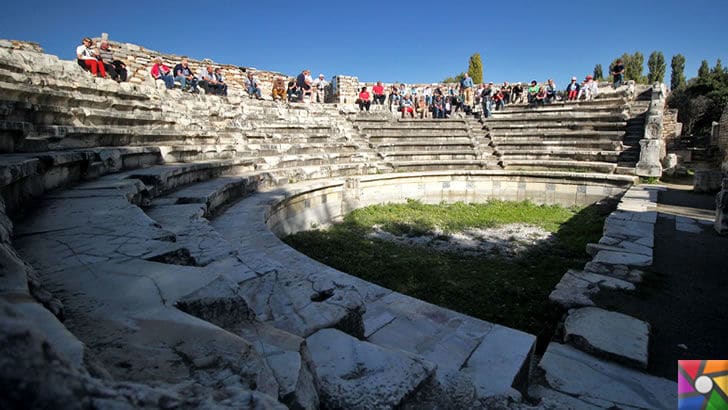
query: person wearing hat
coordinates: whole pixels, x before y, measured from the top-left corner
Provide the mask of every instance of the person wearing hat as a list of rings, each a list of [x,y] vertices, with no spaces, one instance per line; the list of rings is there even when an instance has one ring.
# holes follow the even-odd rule
[[[587,75],[584,82],[581,87],[577,96],[577,100],[581,99],[583,94],[586,100],[591,100],[595,98],[598,94],[598,88],[597,84],[593,79],[592,75]]]
[[[580,89],[580,85],[577,81],[577,77],[573,76],[570,83],[568,84],[566,88],[567,98],[568,101],[576,101]]]
[[[325,103],[325,88],[329,84],[325,79],[324,74],[319,74],[318,78],[313,81],[313,85],[316,93],[316,101],[320,103]]]

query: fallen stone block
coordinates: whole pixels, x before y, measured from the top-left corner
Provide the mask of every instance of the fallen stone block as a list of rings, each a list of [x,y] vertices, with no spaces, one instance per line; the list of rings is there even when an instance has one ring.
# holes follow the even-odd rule
[[[650,256],[634,253],[612,251],[610,250],[600,250],[593,259],[593,262],[596,262],[606,264],[613,264],[633,266],[650,266],[652,263],[652,257]]]
[[[386,349],[370,343],[361,341],[335,329],[322,329],[306,339],[316,371],[322,407],[331,408],[364,409],[393,408],[404,405],[407,398],[415,394],[422,384],[434,375],[435,366],[421,359]]]
[[[602,288],[628,290],[634,290],[635,286],[631,283],[626,281],[608,276],[588,272],[573,270],[569,270],[561,279],[549,296],[551,301],[567,308],[586,306],[593,306],[594,302],[591,300],[590,296],[596,293]]]
[[[566,345],[551,342],[538,366],[545,372],[545,381],[551,389],[589,403],[599,403],[598,407],[611,408],[674,409],[677,402],[677,383],[640,372],[618,364],[600,359]]]
[[[648,364],[648,346],[650,327],[648,323],[623,314],[594,307],[585,307],[569,312],[564,324],[564,340],[569,343],[589,353],[640,368],[646,369]]]

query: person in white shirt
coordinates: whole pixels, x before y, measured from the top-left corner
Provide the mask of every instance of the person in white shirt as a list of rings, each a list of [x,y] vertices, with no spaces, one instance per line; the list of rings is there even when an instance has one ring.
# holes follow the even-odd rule
[[[318,78],[313,81],[313,86],[315,90],[316,94],[316,101],[320,103],[325,103],[325,91],[326,87],[329,83],[325,78],[324,74],[320,74]]]
[[[84,68],[89,70],[94,75],[98,75],[98,77],[105,78],[106,74],[105,66],[99,57],[99,52],[93,48],[91,39],[87,37],[82,40],[82,44],[77,47],[76,52],[78,63]]]

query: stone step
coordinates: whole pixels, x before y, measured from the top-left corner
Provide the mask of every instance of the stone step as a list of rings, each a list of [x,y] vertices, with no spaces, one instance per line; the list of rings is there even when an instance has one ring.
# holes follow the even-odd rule
[[[432,137],[447,136],[451,137],[462,136],[469,136],[469,129],[438,128],[419,128],[417,129],[363,129],[362,132],[370,138],[382,138],[387,137],[391,138],[416,136],[427,137],[434,136]]]
[[[591,405],[602,408],[673,409],[677,402],[677,383],[650,375],[595,357],[569,346],[551,342],[538,366],[544,371],[546,390],[557,392],[567,396],[569,400],[580,400],[579,408],[586,408]],[[561,405],[557,404],[555,408],[568,408]]]
[[[503,165],[505,169],[543,170],[564,169],[579,172],[587,171],[603,173],[613,173],[617,166],[616,163],[592,161],[553,160],[543,159],[528,159],[512,160],[503,160]]]
[[[495,142],[493,145],[498,152],[521,150],[530,151],[532,152],[542,150],[550,151],[555,150],[594,150],[613,151],[622,149],[622,143],[618,141],[591,141],[587,140],[573,141],[508,141]]]
[[[384,153],[395,151],[409,150],[430,151],[438,151],[461,150],[465,151],[470,150],[470,151],[474,150],[474,144],[471,142],[446,142],[444,143],[428,141],[413,141],[411,142],[402,142],[383,144],[376,144],[372,146],[378,151]]]
[[[527,129],[523,130],[512,131],[504,130],[499,130],[491,132],[491,138],[501,138],[499,139],[518,138],[522,139],[529,138],[547,139],[554,138],[559,139],[563,138],[580,139],[620,139],[626,134],[621,131],[601,131],[585,129],[565,129],[561,130],[555,129],[542,130],[532,129]]]
[[[459,136],[455,135],[454,136],[446,135],[411,135],[403,134],[398,136],[369,136],[368,140],[372,143],[376,144],[379,143],[386,143],[409,142],[416,141],[436,143],[451,143],[455,142],[466,143],[470,143],[471,139],[468,135]]]
[[[431,161],[454,160],[477,159],[478,153],[473,150],[449,150],[447,151],[391,151],[382,153],[385,161],[397,160],[398,161]]]
[[[623,101],[618,101],[611,104],[591,105],[562,104],[558,105],[550,104],[540,107],[531,107],[527,106],[523,107],[506,107],[508,109],[492,111],[495,118],[508,114],[520,114],[549,113],[549,115],[553,115],[557,113],[562,113],[566,114],[578,112],[587,113],[619,113],[630,107]]]
[[[493,159],[479,160],[463,160],[415,161],[385,161],[385,164],[397,171],[418,171],[465,169],[471,170],[484,169],[501,169],[497,164],[497,158],[493,157]]]
[[[611,96],[604,98],[597,98],[592,100],[572,101],[556,101],[548,105],[553,107],[566,106],[582,107],[601,106],[606,106],[625,103],[626,99],[621,96]],[[525,102],[523,103],[517,103],[507,104],[505,107],[506,110],[516,109],[523,109],[529,107],[529,103]]]
[[[387,408],[397,408],[408,405],[415,405],[409,400],[435,374],[436,366],[420,358],[383,348],[374,344],[362,341],[335,329],[323,329],[306,338],[306,342],[311,353],[311,359],[316,369],[315,375],[321,394],[321,405],[326,408],[359,408],[364,409]]]
[[[572,120],[552,121],[530,120],[516,121],[501,121],[489,119],[485,121],[485,127],[489,130],[496,131],[500,129],[511,129],[509,130],[519,129],[532,130],[534,133],[544,129],[573,130],[586,130],[609,131],[623,131],[626,125],[626,121],[576,121]]]
[[[601,111],[591,112],[583,112],[579,111],[571,112],[541,112],[537,109],[529,113],[519,113],[509,114],[501,112],[495,112],[494,115],[486,120],[486,124],[493,121],[504,122],[542,121],[540,122],[578,120],[582,121],[624,121],[629,117],[625,114],[620,112]]]
[[[624,314],[609,311],[595,307],[585,307],[570,311],[564,323],[564,341],[590,354],[642,369],[646,369],[648,365],[648,351],[650,327],[648,323]]]
[[[613,167],[616,167],[616,161],[619,156],[620,151],[579,150],[568,147],[559,148],[547,146],[544,146],[539,148],[531,150],[522,147],[515,150],[506,150],[496,147],[495,153],[500,156],[504,163],[511,165],[518,161],[525,160],[565,160],[615,163]]]

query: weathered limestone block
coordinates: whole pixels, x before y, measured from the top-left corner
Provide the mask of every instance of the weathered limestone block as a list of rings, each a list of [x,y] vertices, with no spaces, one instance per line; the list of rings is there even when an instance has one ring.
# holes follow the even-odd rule
[[[435,366],[419,358],[411,357],[405,354],[385,349],[373,344],[361,341],[334,329],[322,329],[306,339],[316,371],[316,375],[320,391],[322,405],[327,408],[368,409],[394,408],[405,404],[408,397],[412,396],[424,382],[434,374]]]
[[[603,356],[608,359],[643,368],[647,368],[648,360],[648,346],[650,327],[648,323],[620,313],[607,311],[596,307],[584,307],[570,312],[564,323],[564,340],[589,353]]]
[[[623,366],[597,358],[566,345],[551,343],[538,366],[545,371],[545,380],[549,387],[556,391],[595,405],[601,408],[630,408],[673,409],[677,401],[677,384],[669,380],[645,374]]]
[[[722,181],[722,189],[716,197],[716,215],[714,224],[714,228],[719,234],[723,235],[728,234],[728,178],[724,178]]]
[[[699,170],[695,172],[693,189],[695,192],[710,193],[714,193],[721,190],[721,181],[723,180],[724,176],[723,172],[716,170]]]
[[[641,150],[640,153],[640,159],[636,166],[636,175],[643,177],[660,177],[662,174],[662,166],[660,162],[660,158],[663,142],[658,139],[643,139],[639,141]]]
[[[589,296],[596,293],[602,288],[629,290],[634,290],[635,286],[631,283],[621,279],[583,271],[569,270],[561,279],[549,296],[551,301],[567,308],[586,306],[593,306],[594,303]]]

